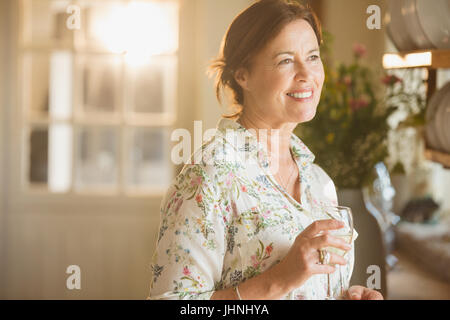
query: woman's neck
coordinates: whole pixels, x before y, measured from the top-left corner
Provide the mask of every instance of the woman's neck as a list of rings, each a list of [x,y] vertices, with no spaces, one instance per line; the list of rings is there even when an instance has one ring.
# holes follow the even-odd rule
[[[266,148],[271,165],[279,166],[277,168],[290,168],[292,163],[292,156],[290,150],[290,142],[292,133],[297,124],[295,123],[284,123],[277,125],[272,124],[256,114],[250,114],[247,112],[243,111],[238,120],[239,123],[247,129],[253,129],[256,133],[258,141]],[[266,137],[261,136],[266,134]]]

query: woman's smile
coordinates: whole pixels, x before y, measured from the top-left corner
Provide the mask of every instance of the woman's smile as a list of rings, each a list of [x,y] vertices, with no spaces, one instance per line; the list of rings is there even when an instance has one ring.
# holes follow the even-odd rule
[[[300,102],[304,102],[312,100],[314,96],[314,90],[312,89],[304,89],[300,90],[294,91],[287,93],[287,95],[296,101]]]

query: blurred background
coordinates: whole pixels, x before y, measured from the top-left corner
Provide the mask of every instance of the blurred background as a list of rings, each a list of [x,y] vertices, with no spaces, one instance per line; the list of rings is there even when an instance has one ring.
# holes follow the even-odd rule
[[[171,161],[171,132],[177,128],[185,128],[193,134],[194,120],[202,120],[202,131],[213,128],[226,109],[216,101],[213,80],[206,76],[206,66],[217,56],[224,33],[234,17],[253,2],[249,0],[163,0],[159,1],[67,0],[0,0],[0,299],[145,299],[149,293],[150,265],[159,226],[159,205],[166,189],[180,168]],[[384,262],[382,288],[388,299],[450,299],[450,238],[447,218],[450,207],[450,130],[448,89],[441,91],[449,80],[450,54],[448,21],[450,10],[450,1],[435,1],[435,9],[420,9],[421,1],[377,1],[381,16],[380,29],[369,29],[366,22],[370,14],[366,11],[373,1],[359,0],[310,0],[305,2],[310,4],[319,16],[324,28],[334,39],[329,48],[330,62],[351,63],[357,43],[363,48],[365,64],[371,67],[376,79],[410,70],[402,79],[419,84],[425,105],[440,91],[433,104],[433,114],[428,114],[428,123],[444,118],[437,133],[422,123],[398,128],[394,124],[389,134],[389,153],[385,160],[388,174],[379,173],[379,181],[385,181],[374,192],[383,193],[375,211],[370,211],[370,200],[364,197],[369,228],[378,232],[376,239],[362,239],[359,245]],[[68,290],[66,268],[77,264],[81,271],[81,289]],[[408,34],[408,12],[422,28],[416,39]],[[417,51],[430,53],[430,60],[411,60],[404,54]],[[426,24],[430,17],[440,23],[440,30]],[[422,107],[417,114],[425,118],[426,110]],[[412,115],[399,112],[398,119]],[[363,268],[358,271],[361,279],[365,276]]]

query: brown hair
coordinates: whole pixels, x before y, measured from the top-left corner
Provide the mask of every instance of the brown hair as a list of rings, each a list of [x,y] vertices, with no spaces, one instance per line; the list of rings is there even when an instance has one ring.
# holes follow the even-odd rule
[[[222,42],[219,58],[213,61],[209,68],[210,74],[216,74],[216,81],[215,85],[217,100],[221,102],[220,94],[227,89],[231,90],[233,97],[233,104],[239,107],[239,111],[231,115],[224,115],[224,117],[233,118],[239,115],[242,111],[242,106],[244,101],[243,90],[234,78],[235,71],[242,67],[249,69],[251,59],[268,43],[277,36],[286,25],[295,20],[300,19],[306,20],[312,27],[316,35],[319,45],[322,45],[322,33],[320,23],[317,17],[310,7],[302,5],[295,1],[289,0],[260,0],[240,13],[233,21],[229,27]]]

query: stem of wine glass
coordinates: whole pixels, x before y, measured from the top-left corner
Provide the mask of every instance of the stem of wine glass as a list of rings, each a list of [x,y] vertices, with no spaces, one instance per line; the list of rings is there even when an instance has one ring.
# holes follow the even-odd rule
[[[327,293],[328,299],[331,299],[332,298],[331,291],[331,287],[330,274],[327,274],[327,283],[328,281],[327,285],[328,289],[327,287]]]

